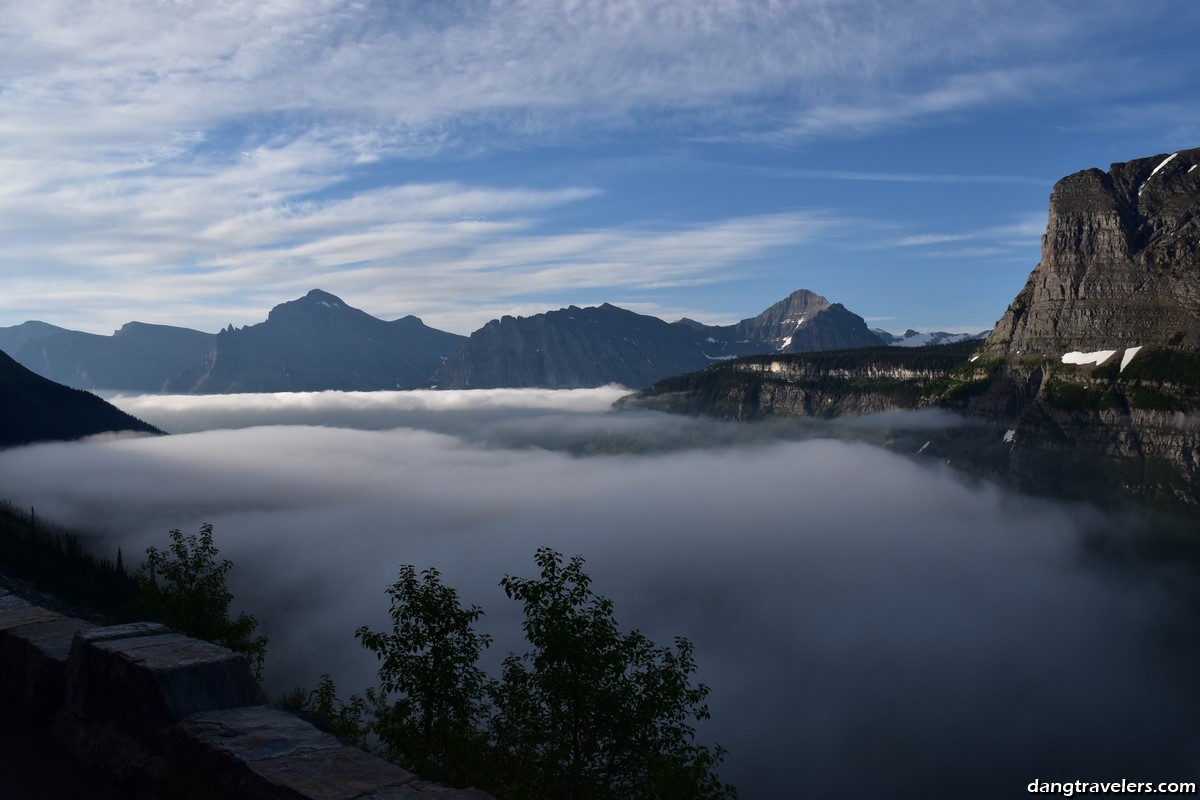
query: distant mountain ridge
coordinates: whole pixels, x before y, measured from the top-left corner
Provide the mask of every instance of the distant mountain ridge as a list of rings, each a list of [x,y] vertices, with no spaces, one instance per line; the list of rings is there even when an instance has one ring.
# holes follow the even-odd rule
[[[13,357],[27,368],[53,381],[80,389],[119,389],[143,392],[160,392],[172,377],[205,357],[213,346],[215,335],[178,327],[130,322],[109,336],[59,329],[28,339],[13,351]]]
[[[288,392],[293,391],[410,389],[425,385],[435,369],[466,338],[426,326],[419,318],[410,315],[388,323],[352,307],[333,295],[315,288],[303,297],[274,307],[265,322],[235,330],[231,327],[221,331],[203,362],[167,382],[166,390],[186,393]]]
[[[923,333],[908,328],[903,334],[893,334],[883,329],[873,328],[872,332],[887,344],[900,347],[921,347],[931,345],[949,344],[964,341],[985,340],[991,331],[984,331],[976,333],[949,333],[942,331]]]
[[[878,346],[881,340],[869,330],[862,318],[808,290],[798,290],[760,314],[729,326],[709,326],[686,318],[673,323],[606,304],[587,308],[572,307],[526,317],[505,317],[483,326],[435,372],[432,380],[441,388],[539,387],[572,388],[616,383],[638,389],[673,374],[699,369],[715,361],[768,352],[800,352]]]
[[[733,325],[713,326],[685,319],[672,323],[607,304],[585,308],[575,306],[525,317],[495,319],[468,337],[433,329],[413,315],[386,322],[351,306],[334,295],[316,288],[303,297],[274,306],[265,322],[211,334],[178,327],[130,322],[110,336],[73,331],[37,321],[0,329],[0,344],[9,344],[14,359],[41,375],[75,388],[200,394],[339,390],[360,391],[421,388],[584,387],[617,383],[637,388],[665,377],[738,356],[774,352],[802,352],[876,346],[881,341],[856,314],[808,290],[798,290],[759,314]]]

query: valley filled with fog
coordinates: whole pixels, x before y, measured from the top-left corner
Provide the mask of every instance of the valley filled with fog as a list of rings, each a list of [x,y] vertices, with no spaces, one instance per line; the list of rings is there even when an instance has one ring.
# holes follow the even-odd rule
[[[1191,567],[1123,556],[1150,533],[1132,517],[1017,495],[873,446],[892,425],[936,428],[957,423],[949,415],[924,414],[800,428],[607,411],[624,389],[111,397],[116,406],[174,434],[166,437],[105,438],[0,451],[0,481],[8,500],[83,533],[99,554],[134,564],[173,527],[191,533],[211,521],[222,556],[232,559],[235,606],[256,615],[270,641],[266,681],[270,696],[330,673],[344,692],[372,685],[377,662],[354,640],[354,628],[388,626],[386,590],[401,563],[437,567],[466,602],[484,607],[480,629],[495,636],[487,665],[523,648],[520,610],[497,585],[503,574],[534,576],[533,554],[540,545],[585,557],[597,593],[613,598],[619,622],[667,645],[676,634],[691,638],[713,716],[699,732],[730,750],[722,776],[749,798],[832,796],[1016,796],[1031,780],[1190,780],[1200,753],[1194,710],[1200,695],[1194,663],[1199,652]]]

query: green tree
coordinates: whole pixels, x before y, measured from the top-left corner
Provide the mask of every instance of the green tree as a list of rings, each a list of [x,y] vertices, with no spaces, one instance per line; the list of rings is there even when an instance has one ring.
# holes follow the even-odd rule
[[[426,777],[462,784],[477,782],[486,759],[486,702],[488,679],[477,663],[482,652],[490,643],[490,637],[476,633],[472,626],[484,612],[477,607],[463,608],[454,589],[443,585],[437,569],[427,569],[418,574],[412,565],[401,566],[398,580],[386,590],[391,599],[392,632],[375,632],[364,626],[355,633],[363,645],[381,660],[379,694],[367,696],[375,715],[372,728],[379,738],[386,757]]]
[[[561,554],[544,547],[535,554],[541,578],[526,579],[507,576],[500,582],[509,597],[524,604],[524,631],[532,650],[522,656],[510,655],[504,662],[502,680],[493,687],[495,744],[502,755],[497,762],[506,769],[501,782],[513,797],[589,800],[593,798],[735,798],[735,790],[719,782],[716,771],[724,756],[723,748],[710,749],[696,743],[693,723],[710,716],[703,702],[710,689],[691,680],[696,669],[689,640],[679,637],[674,648],[658,647],[638,631],[622,633],[614,618],[612,601],[593,593],[580,556],[564,564]]]
[[[477,785],[500,797],[557,800],[699,800],[736,797],[736,792],[716,776],[725,751],[696,744],[693,723],[708,718],[707,687],[692,680],[696,670],[691,642],[677,637],[674,647],[658,647],[639,631],[622,632],[614,619],[612,601],[594,594],[580,556],[564,564],[561,554],[547,547],[536,551],[541,578],[504,577],[501,584],[509,597],[524,604],[524,631],[531,651],[505,658],[500,681],[489,679],[476,663],[491,639],[473,631],[482,609],[462,606],[456,592],[442,584],[439,571],[405,565],[389,591],[393,632],[381,633],[360,627],[356,635],[380,660],[380,689],[341,705],[328,678],[323,681],[324,696],[312,698],[337,727],[360,732],[359,720],[374,715],[369,725],[386,757],[420,774],[460,785]]]
[[[226,585],[226,575],[233,567],[228,559],[218,559],[219,551],[213,543],[213,525],[206,523],[201,526],[199,535],[185,535],[177,528],[170,532],[171,545],[165,550],[147,547],[146,561],[134,574],[139,584],[143,613],[180,633],[220,644],[246,656],[256,676],[260,678],[267,647],[267,637],[254,635],[258,620],[243,612],[231,620],[229,610],[233,597]]]

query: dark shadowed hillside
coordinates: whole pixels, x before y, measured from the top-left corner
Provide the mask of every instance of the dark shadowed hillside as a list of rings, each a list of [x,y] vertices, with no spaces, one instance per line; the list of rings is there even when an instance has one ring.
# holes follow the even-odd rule
[[[41,377],[23,367],[4,353],[0,351],[0,446],[12,446],[50,440],[70,440],[101,433],[116,431],[134,431],[148,433],[162,433],[158,429],[123,412],[91,393],[63,386]]]

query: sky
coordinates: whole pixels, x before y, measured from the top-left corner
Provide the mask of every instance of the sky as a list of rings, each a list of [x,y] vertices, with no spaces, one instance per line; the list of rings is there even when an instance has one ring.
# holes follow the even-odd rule
[[[541,545],[584,558],[594,591],[613,600],[616,620],[664,646],[684,635],[695,645],[696,679],[710,686],[711,719],[696,726],[702,739],[730,750],[720,774],[750,800],[795,796],[800,785],[813,797],[1014,797],[1039,780],[1193,780],[1200,743],[1193,712],[1199,702],[1196,568],[1135,558],[1133,544],[1150,536],[1142,522],[1116,513],[1011,494],[987,482],[969,481],[933,460],[920,462],[856,440],[873,422],[819,423],[798,438],[752,425],[652,413],[607,413],[617,388],[557,392],[532,390],[116,397],[114,401],[175,435],[46,444],[0,451],[0,480],[6,499],[79,531],[91,551],[135,566],[147,546],[164,547],[172,527],[193,534],[210,521],[221,556],[234,562],[229,577],[237,608],[255,615],[270,640],[265,679],[270,698],[329,673],[344,694],[376,683],[377,659],[354,640],[356,627],[390,630],[386,592],[401,564],[437,568],[466,603],[485,609],[477,629],[495,638],[482,664],[495,674],[504,655],[524,652],[520,610],[498,586],[502,575],[537,576],[533,555]],[[911,414],[908,427],[949,425],[944,415]],[[875,423],[889,430],[904,422],[892,414]]]
[[[796,289],[814,290],[887,330],[979,331],[992,327],[1037,262],[1050,188],[1064,174],[1200,145],[1199,6],[1186,0],[1013,0],[1009,2],[834,0],[559,0],[388,2],[346,0],[0,1],[0,276],[0,326],[33,319],[104,334],[131,320],[215,330],[261,322],[273,306],[319,287],[382,319],[414,314],[435,327],[466,334],[499,316],[606,302],[669,319],[686,316],[715,325],[753,316]]]

